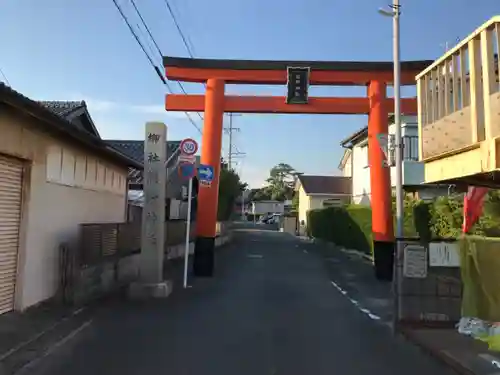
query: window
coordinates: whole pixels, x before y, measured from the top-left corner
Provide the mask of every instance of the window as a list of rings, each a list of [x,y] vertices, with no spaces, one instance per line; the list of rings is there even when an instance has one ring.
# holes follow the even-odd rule
[[[323,208],[335,206],[341,206],[342,204],[342,200],[337,198],[333,199],[328,199],[324,201],[323,202]]]
[[[418,136],[403,136],[403,160],[407,160],[418,161]],[[395,135],[391,134],[389,137],[389,154],[388,156],[391,167],[395,165],[396,154]]]
[[[419,157],[418,152],[418,136],[405,136],[404,139],[404,160],[409,160],[418,161]]]

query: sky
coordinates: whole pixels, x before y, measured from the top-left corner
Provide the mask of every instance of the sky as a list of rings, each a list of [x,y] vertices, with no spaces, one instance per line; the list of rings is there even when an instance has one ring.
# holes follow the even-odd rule
[[[189,137],[201,141],[201,135],[182,112],[165,112],[164,105],[166,90],[121,17],[112,0],[3,0],[0,7],[0,70],[14,89],[35,100],[84,100],[103,139],[143,139],[146,121],[161,121],[168,125],[168,140],[179,140]],[[284,60],[388,61],[392,60],[392,21],[376,12],[388,0],[168,0],[195,56],[202,58]],[[339,173],[338,167],[343,151],[339,142],[367,124],[367,116],[313,115],[267,115],[246,114],[233,117],[233,125],[241,129],[233,136],[237,150],[247,155],[237,159],[236,169],[251,187],[261,187],[274,165],[283,162],[306,174],[334,175]],[[444,53],[447,43],[450,48],[491,17],[500,13],[500,0],[400,0],[402,5],[401,26],[401,56],[403,60],[435,60]],[[163,0],[135,0],[151,32],[164,55],[188,57],[188,52]],[[145,31],[129,0],[117,0],[155,63],[163,70],[161,57]],[[239,86],[228,86],[226,92],[256,95],[285,95],[285,86]],[[310,96],[363,96],[366,88],[325,88],[311,87]],[[203,84],[183,84],[188,93],[203,93]],[[224,135],[223,157],[228,155],[228,138]],[[415,96],[414,87],[403,90],[403,96]],[[195,113],[190,115],[198,126],[203,127],[200,117]],[[176,93],[181,93],[179,86],[174,81],[170,85]]]

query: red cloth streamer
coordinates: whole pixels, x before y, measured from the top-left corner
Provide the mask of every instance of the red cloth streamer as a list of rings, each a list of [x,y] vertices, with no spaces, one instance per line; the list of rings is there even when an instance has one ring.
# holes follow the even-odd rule
[[[489,189],[484,187],[469,187],[467,193],[464,198],[464,218],[463,225],[462,229],[463,233],[468,233],[474,224],[475,224],[482,214],[483,208],[484,199]]]

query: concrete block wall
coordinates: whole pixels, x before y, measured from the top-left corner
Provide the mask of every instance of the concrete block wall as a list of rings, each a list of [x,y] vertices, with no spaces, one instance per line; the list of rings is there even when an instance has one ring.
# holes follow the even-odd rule
[[[103,264],[94,265],[81,269],[74,278],[73,285],[73,303],[79,305],[84,304],[101,295],[109,293],[131,282],[137,278],[139,261],[139,255],[137,254],[111,262],[107,262]]]
[[[459,321],[461,314],[462,288],[460,268],[456,267],[429,267],[428,245],[425,247],[427,251],[427,276],[424,278],[411,278],[405,277],[403,273],[404,255],[403,246],[399,246],[396,257],[397,313],[397,320],[402,323],[406,323],[419,325],[446,326],[452,325]],[[412,244],[419,244],[418,242],[412,241],[406,241],[403,243]]]
[[[72,302],[77,305],[81,305],[87,303],[97,297],[103,295],[113,292],[122,286],[126,285],[136,280],[139,273],[139,260],[140,254],[136,254],[121,259],[87,267],[80,270],[74,278],[72,292]],[[183,243],[166,247],[166,258],[170,260],[184,257],[185,246]],[[227,230],[216,239],[215,246],[218,247],[222,246],[230,241],[232,237],[231,232]],[[189,254],[192,255],[194,251],[194,242],[190,242]]]

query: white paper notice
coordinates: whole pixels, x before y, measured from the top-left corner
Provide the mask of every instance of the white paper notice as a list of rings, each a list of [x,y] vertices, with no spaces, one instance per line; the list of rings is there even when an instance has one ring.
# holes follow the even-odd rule
[[[411,278],[427,278],[427,254],[426,250],[423,246],[413,245],[409,245],[404,248],[404,252],[403,273],[404,277]]]
[[[460,260],[458,243],[454,242],[440,242],[436,243],[429,243],[429,265],[432,267],[460,267]]]

